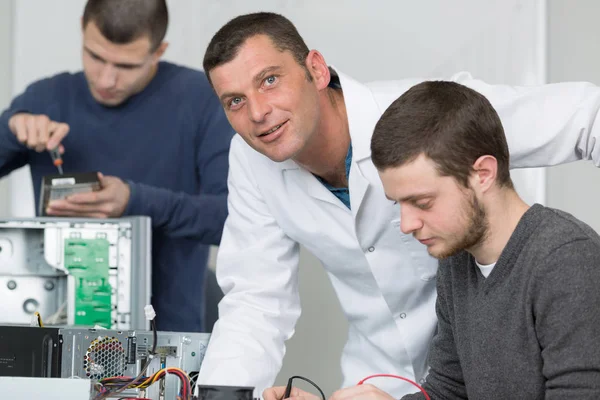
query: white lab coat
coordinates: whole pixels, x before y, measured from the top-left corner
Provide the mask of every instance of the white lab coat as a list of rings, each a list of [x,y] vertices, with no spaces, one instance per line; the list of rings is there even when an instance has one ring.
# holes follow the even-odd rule
[[[343,387],[353,385],[368,374],[381,373],[398,374],[419,382],[427,373],[427,350],[436,328],[435,303],[435,277],[438,264],[412,236],[400,233],[399,206],[386,199],[376,170],[370,158],[370,139],[376,122],[391,102],[420,80],[407,80],[363,85],[339,73],[347,109],[353,156],[349,177],[350,211],[310,173],[291,160],[277,163],[254,151],[238,135],[233,139],[230,153],[229,212],[217,260],[217,277],[226,295],[219,306],[220,318],[216,325],[199,376],[199,383],[255,386],[257,395],[272,384],[281,366],[285,350],[284,341],[291,337],[300,311],[298,288],[299,243],[321,260],[331,280],[349,324],[348,340],[342,355]],[[600,99],[600,88],[584,83],[559,84],[528,88],[488,85],[462,73],[451,78],[485,94],[497,110],[504,124],[511,153],[511,164],[516,167],[543,166],[590,158],[600,164],[600,124],[596,123]],[[378,380],[378,385],[397,398],[415,391],[415,387],[398,379]]]

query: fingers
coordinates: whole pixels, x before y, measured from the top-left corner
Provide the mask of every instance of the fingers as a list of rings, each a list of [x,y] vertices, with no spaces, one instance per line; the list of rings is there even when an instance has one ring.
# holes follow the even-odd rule
[[[113,208],[111,203],[87,204],[77,204],[67,200],[54,200],[49,203],[46,212],[48,215],[59,216],[81,217],[102,218],[110,218]]]
[[[292,400],[302,400],[300,399],[308,400],[312,400],[319,399],[319,397],[317,397],[312,394],[302,390],[295,387],[293,387],[290,393],[290,395],[289,399]]]
[[[34,148],[37,152],[41,152],[46,150],[46,148],[50,134],[51,121],[48,117],[44,115],[36,116],[35,115],[35,119],[31,118],[28,120],[33,121],[27,126],[32,125],[34,130],[37,135],[37,140],[32,140],[28,140],[28,144],[30,148]],[[34,135],[30,134],[31,138],[34,139]]]
[[[263,396],[264,400],[284,400],[284,396],[286,388],[285,386],[278,386],[269,388],[263,391]],[[306,392],[295,387],[293,387],[290,393],[290,396],[286,399],[293,400],[314,400],[319,398],[315,396],[310,393]]]
[[[333,393],[329,400],[394,400],[394,398],[385,392],[374,386],[369,384],[365,384],[363,385],[359,385],[339,390]]]
[[[56,216],[60,216],[98,218],[107,218],[108,213],[104,211],[105,205],[99,205],[79,204],[73,203],[66,199],[61,200],[54,200],[49,203],[46,209],[46,214]]]
[[[27,128],[26,119],[22,118],[19,113],[11,118],[9,122],[9,126],[13,132],[16,136],[19,142],[25,144],[27,143]]]
[[[305,394],[307,395],[297,396],[292,396],[292,395],[287,399],[290,400],[321,400],[321,398],[310,394]]]
[[[59,217],[83,218],[92,218],[105,219],[110,218],[106,213],[96,212],[90,212],[74,211],[70,210],[68,211],[62,210],[58,210],[51,208],[47,208],[46,213],[47,215]]]
[[[52,121],[49,128],[50,136],[47,142],[47,146],[46,146],[48,150],[53,149],[60,145],[60,144],[69,132],[69,125],[65,123],[61,123]],[[64,153],[64,146],[62,151]]]
[[[110,181],[109,177],[104,176],[101,172],[98,172],[97,174],[100,184],[101,188],[106,188],[104,187],[110,186]]]
[[[118,185],[121,183],[120,179],[113,177],[107,177],[98,172],[98,176],[100,184],[100,189],[95,191],[77,193],[69,195],[67,199],[70,203],[84,205],[96,206],[107,203],[111,203],[115,201],[119,194],[119,190],[122,190],[122,185]]]
[[[30,148],[35,149],[37,148],[39,133],[37,132],[39,124],[37,123],[37,119],[30,116],[25,119],[25,123],[27,131],[27,139],[25,144]]]
[[[35,115],[24,113],[20,113],[12,116],[9,122],[10,129],[20,142],[32,149],[39,152],[56,148],[62,141],[69,132],[69,128],[68,124],[52,121],[47,115]],[[60,146],[59,150],[64,153],[64,147]]]
[[[69,195],[66,199],[60,200],[56,200],[56,204],[62,206],[66,207],[67,205],[73,208],[78,207],[83,210],[84,209],[90,209],[97,208],[103,204],[107,203],[111,201],[113,197],[113,195],[105,190],[97,190],[99,191],[94,191],[77,193]]]
[[[282,400],[285,392],[285,386],[277,386],[279,387],[274,387],[268,388],[263,391],[263,396],[264,400]]]
[[[77,193],[71,195],[64,199],[51,201],[48,205],[46,212],[50,215],[63,216],[86,216],[94,217],[99,216],[106,218],[118,214],[118,205],[115,196],[114,190],[102,189],[98,191]]]

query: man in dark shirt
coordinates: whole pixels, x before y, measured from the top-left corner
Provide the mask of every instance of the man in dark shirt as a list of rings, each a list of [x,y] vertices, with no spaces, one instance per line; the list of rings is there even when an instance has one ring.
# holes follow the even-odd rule
[[[425,82],[411,88],[389,107],[376,125],[371,144],[373,161],[379,172],[387,198],[401,204],[401,231],[415,235],[433,257],[441,259],[437,280],[437,302],[438,332],[434,338],[429,355],[430,372],[423,387],[432,399],[600,399],[600,290],[600,237],[588,226],[567,213],[536,204],[531,207],[524,203],[514,189],[509,172],[509,153],[501,121],[490,103],[483,95],[455,82]],[[372,387],[347,390],[370,392],[383,400],[387,395]],[[425,399],[420,392],[402,399]]]
[[[146,214],[152,218],[153,304],[157,313],[157,328],[161,330],[188,331],[204,331],[204,281],[209,245],[219,243],[227,210],[227,184],[229,143],[234,133],[203,72],[159,61],[168,45],[163,40],[168,26],[168,11],[165,0],[88,0],[82,19],[83,45],[83,72],[64,73],[32,83],[0,117],[0,177],[26,164],[31,168],[36,201],[39,202],[40,183],[43,176],[57,173],[47,151],[58,147],[63,155],[65,173],[100,171],[101,190],[94,193],[82,193],[50,203],[46,211],[51,216],[104,218]]]

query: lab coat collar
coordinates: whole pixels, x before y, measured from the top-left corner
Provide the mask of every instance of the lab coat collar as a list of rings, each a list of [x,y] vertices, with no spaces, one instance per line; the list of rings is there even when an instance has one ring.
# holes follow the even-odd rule
[[[349,124],[349,128],[353,151],[353,162],[357,162],[371,157],[370,143],[374,127],[380,117],[381,113],[370,89],[369,88],[334,68],[338,74],[343,92]]]

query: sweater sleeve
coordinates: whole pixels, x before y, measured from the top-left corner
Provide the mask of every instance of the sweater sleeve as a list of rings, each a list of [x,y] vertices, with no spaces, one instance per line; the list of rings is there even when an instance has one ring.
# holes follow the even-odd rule
[[[13,99],[10,105],[0,116],[0,177],[4,176],[30,162],[30,154],[34,151],[29,149],[19,141],[9,128],[8,124],[11,117],[18,113],[26,113],[46,115],[52,120],[63,121],[58,118],[60,107],[60,102],[57,98],[57,93],[64,93],[68,90],[68,86],[73,76],[69,73],[61,73],[57,75],[39,80],[30,84],[25,91]]]
[[[446,288],[450,289],[450,271],[452,267],[449,262],[441,261],[438,271],[437,286],[436,314],[438,319],[438,330],[432,341],[428,359],[430,370],[423,388],[432,400],[442,400],[467,399],[467,394],[459,359],[455,344],[451,318],[452,296]],[[402,400],[421,400],[426,398],[422,392],[402,397]]]
[[[10,129],[8,124],[11,117],[20,112],[41,112],[40,110],[36,110],[40,97],[44,97],[49,95],[49,93],[44,94],[44,90],[38,90],[43,86],[43,82],[36,82],[28,87],[25,92],[13,99],[10,105],[0,116],[0,177],[7,175],[14,170],[19,168],[27,164],[29,160],[27,147],[20,143]]]
[[[600,399],[600,313],[598,309],[600,305],[600,246],[596,240],[583,238],[564,244],[553,251],[536,267],[531,293],[536,331],[541,349],[543,364],[542,372],[546,380],[545,400],[569,399]]]
[[[198,194],[178,193],[166,189],[129,181],[131,191],[130,200],[123,215],[146,215],[151,217],[153,227],[172,237],[183,237],[198,240],[205,244],[219,245],[224,223],[227,216],[227,183],[229,146],[234,133],[216,97],[211,93],[202,114],[206,116],[199,125],[199,135],[202,139],[198,145],[196,165],[200,181],[200,190]]]

